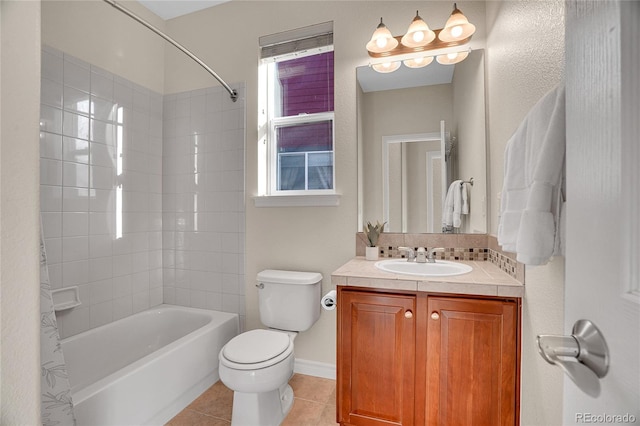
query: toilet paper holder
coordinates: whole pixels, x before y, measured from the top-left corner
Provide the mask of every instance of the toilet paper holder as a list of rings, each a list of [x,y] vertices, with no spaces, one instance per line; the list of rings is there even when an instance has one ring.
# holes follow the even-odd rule
[[[609,367],[609,353],[607,345],[601,332],[590,320],[578,320],[574,325],[571,336],[549,335],[538,335],[537,338],[538,347],[540,354],[545,360],[551,364],[557,364],[559,357],[565,357],[576,358],[578,362],[586,366],[600,378],[606,377]]]
[[[336,290],[331,290],[321,298],[321,307],[325,310],[332,311],[330,310],[335,310],[337,306],[337,294]]]

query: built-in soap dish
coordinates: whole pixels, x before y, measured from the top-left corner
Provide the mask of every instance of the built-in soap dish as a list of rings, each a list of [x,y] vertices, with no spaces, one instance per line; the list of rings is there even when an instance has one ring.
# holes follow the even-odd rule
[[[73,308],[82,304],[79,298],[79,290],[77,286],[73,286],[60,289],[52,290],[52,294],[54,309],[56,311],[61,311]]]

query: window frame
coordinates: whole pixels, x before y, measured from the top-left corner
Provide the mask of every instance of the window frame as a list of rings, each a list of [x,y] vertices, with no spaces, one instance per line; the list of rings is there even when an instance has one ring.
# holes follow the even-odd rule
[[[303,113],[296,116],[274,117],[276,109],[276,100],[279,95],[274,73],[277,63],[292,59],[300,58],[334,51],[334,45],[329,45],[261,59],[259,74],[259,145],[258,154],[259,158],[258,171],[258,198],[266,198],[281,199],[285,197],[290,198],[286,203],[277,205],[339,205],[339,196],[336,192],[336,166],[335,105],[333,111],[307,114]],[[276,134],[276,128],[283,126],[291,126],[322,122],[331,121],[331,134],[332,188],[328,189],[278,190],[278,158]],[[269,206],[273,203],[256,200],[256,206]],[[299,153],[308,153],[313,151],[302,151]],[[305,174],[309,171],[305,164]],[[333,96],[335,100],[335,86]]]
[[[270,119],[268,142],[269,150],[269,186],[271,195],[312,195],[331,194],[335,193],[335,116],[334,112],[323,112],[325,113],[303,114],[296,116],[280,117]],[[285,127],[323,122],[331,121],[332,149],[331,148],[332,188],[328,189],[282,190],[278,189],[278,182],[279,158],[281,154],[277,149],[276,131],[278,127]],[[301,151],[297,154],[305,153],[305,159],[310,152],[325,153],[330,151]],[[308,167],[305,160],[305,176],[308,172]],[[309,180],[305,178],[305,184]]]

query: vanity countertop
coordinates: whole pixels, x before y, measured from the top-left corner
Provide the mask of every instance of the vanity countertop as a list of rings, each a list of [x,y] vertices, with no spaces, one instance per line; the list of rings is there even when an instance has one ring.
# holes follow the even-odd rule
[[[518,297],[524,297],[524,285],[504,272],[491,262],[487,261],[455,261],[455,262],[469,265],[474,269],[470,272],[462,275],[441,277],[423,277],[385,272],[375,267],[375,261],[368,261],[363,257],[355,257],[332,273],[332,284],[337,285],[411,291],[491,296]]]

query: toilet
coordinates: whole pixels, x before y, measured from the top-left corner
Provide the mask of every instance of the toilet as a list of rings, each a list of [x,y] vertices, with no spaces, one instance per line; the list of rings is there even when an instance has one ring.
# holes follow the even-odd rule
[[[317,321],[320,315],[321,285],[322,277],[321,273],[272,270],[264,270],[257,275],[258,298],[261,323],[270,329],[258,329],[245,332],[231,339],[222,349],[219,354],[219,373],[221,381],[234,392],[232,415],[232,426],[278,426],[289,412],[293,403],[293,392],[288,382],[293,374],[294,364],[294,340],[298,332],[307,330]]]

